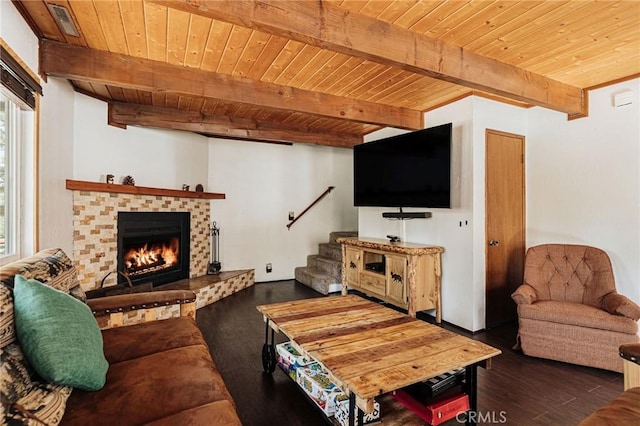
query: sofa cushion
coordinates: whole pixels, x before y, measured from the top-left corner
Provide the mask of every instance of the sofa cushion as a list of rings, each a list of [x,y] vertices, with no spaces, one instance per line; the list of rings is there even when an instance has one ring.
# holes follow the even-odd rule
[[[147,426],[168,426],[183,425],[187,424],[191,426],[242,426],[239,420],[234,406],[230,400],[220,400],[214,402],[180,412],[164,418],[147,423]]]
[[[25,359],[17,344],[11,344],[0,350],[0,407],[2,411],[0,417],[4,418],[9,424],[26,424],[36,419],[41,424],[52,426],[57,425],[63,416],[67,400],[71,392],[71,388],[37,381],[31,379],[29,369]]]
[[[14,344],[0,350],[0,391],[7,401],[12,402],[16,401],[28,393],[32,386],[31,378],[26,361],[18,345]]]
[[[14,314],[14,307],[12,291],[2,283],[0,283],[0,349],[1,349],[16,341]]]
[[[97,390],[103,386],[108,365],[103,353],[102,336],[96,321],[90,309],[83,303],[63,292],[44,285],[36,280],[28,280],[17,274],[14,285],[14,311],[17,336],[21,346],[30,364],[40,376],[51,383],[88,390]]]
[[[86,425],[89,417],[92,425],[111,425],[142,424],[157,420],[219,400],[232,400],[223,382],[212,361],[207,347],[202,344],[172,349],[116,363],[110,365],[105,387],[96,392],[74,391],[69,400],[62,423],[70,425]]]
[[[35,279],[52,287],[69,294],[81,300],[86,300],[86,296],[80,286],[77,277],[77,272],[71,260],[62,249],[56,248],[51,248],[39,252],[30,257],[24,258],[2,267],[2,278],[0,282],[12,290],[14,283],[14,277],[19,274],[28,279]]]
[[[86,298],[79,284],[77,277],[77,272],[70,258],[60,248],[51,248],[39,252],[34,255],[0,267],[0,349],[16,340],[13,307],[13,291],[15,276],[20,275],[26,278],[35,279],[57,289],[68,293],[82,301]]]
[[[526,304],[518,305],[518,317],[525,319],[531,319],[556,323],[561,324],[565,324],[617,332],[635,335],[638,331],[638,323],[628,318],[610,314],[604,310],[587,305],[577,303],[553,301],[539,301],[532,304]]]
[[[134,325],[103,330],[104,351],[107,361],[111,364],[185,346],[200,345],[206,345],[203,337],[194,320],[189,317],[179,317]]]
[[[627,425],[631,426],[640,424],[640,387],[637,387],[628,389],[612,401],[599,409],[580,423],[579,426],[622,426]]]

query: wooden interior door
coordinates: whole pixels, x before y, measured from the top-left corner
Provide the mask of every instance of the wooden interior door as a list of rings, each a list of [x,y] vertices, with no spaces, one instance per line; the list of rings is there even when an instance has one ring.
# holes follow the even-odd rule
[[[522,283],[525,251],[525,196],[524,137],[487,129],[486,134],[486,181],[485,185],[486,233],[486,302],[485,327],[490,328],[516,319],[516,306],[509,295]]]

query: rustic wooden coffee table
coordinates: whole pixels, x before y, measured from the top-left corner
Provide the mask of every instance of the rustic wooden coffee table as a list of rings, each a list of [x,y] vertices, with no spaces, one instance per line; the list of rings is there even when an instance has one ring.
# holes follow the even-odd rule
[[[423,381],[454,369],[464,367],[466,371],[465,391],[469,397],[470,411],[477,412],[476,382],[478,365],[487,367],[492,357],[499,355],[501,351],[478,341],[454,333],[355,295],[345,295],[301,300],[256,306],[266,321],[265,342],[263,349],[263,365],[266,372],[274,372],[275,366],[274,332],[283,332],[300,352],[312,357],[324,365],[336,385],[350,395],[350,412],[349,425],[354,426],[356,411],[368,413],[373,410],[374,398],[415,383]],[[467,416],[467,424],[473,424],[474,416]]]

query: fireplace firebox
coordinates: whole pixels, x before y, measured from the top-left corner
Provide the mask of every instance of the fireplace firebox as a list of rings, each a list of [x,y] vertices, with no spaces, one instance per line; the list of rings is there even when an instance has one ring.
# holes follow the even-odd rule
[[[190,245],[190,212],[119,212],[117,224],[117,248],[118,270],[127,274],[134,286],[149,283],[153,286],[157,286],[189,277]],[[119,283],[123,283],[126,279],[119,275]]]

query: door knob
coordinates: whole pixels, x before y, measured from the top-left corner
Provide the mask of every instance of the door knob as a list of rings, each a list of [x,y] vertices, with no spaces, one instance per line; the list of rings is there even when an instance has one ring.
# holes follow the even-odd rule
[[[490,240],[489,243],[490,246],[497,246],[499,245],[499,241],[495,240]]]

